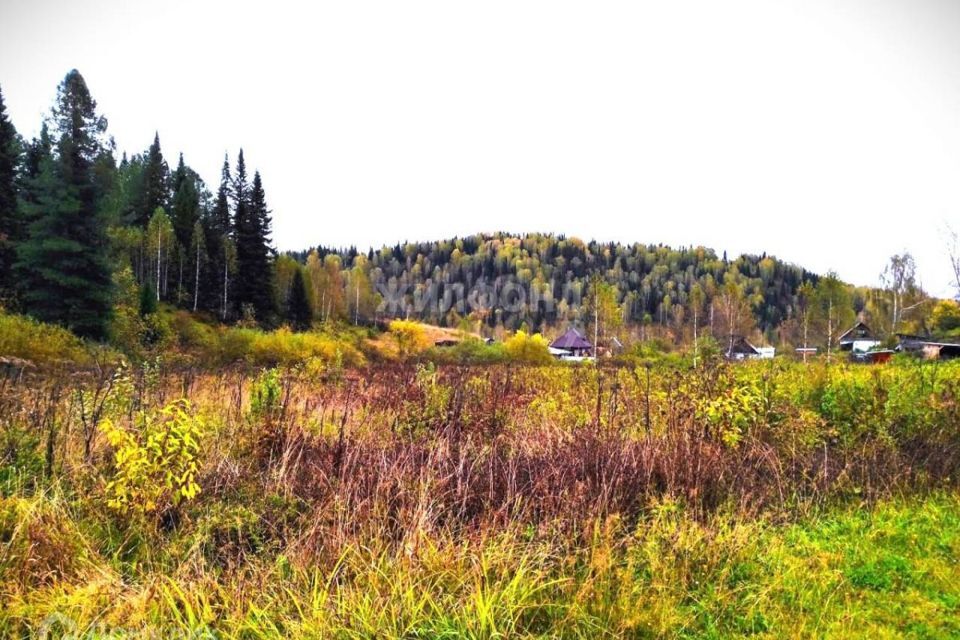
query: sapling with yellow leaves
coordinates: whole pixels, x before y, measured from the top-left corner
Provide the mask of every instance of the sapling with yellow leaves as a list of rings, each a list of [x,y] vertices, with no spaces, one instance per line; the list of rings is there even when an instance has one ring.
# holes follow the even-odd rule
[[[200,488],[196,480],[204,423],[200,417],[193,415],[190,403],[181,398],[158,411],[138,413],[134,428],[125,427],[108,418],[99,423],[113,450],[114,473],[104,486],[108,506],[123,516],[159,519],[177,509],[183,502],[191,500],[199,494]]]

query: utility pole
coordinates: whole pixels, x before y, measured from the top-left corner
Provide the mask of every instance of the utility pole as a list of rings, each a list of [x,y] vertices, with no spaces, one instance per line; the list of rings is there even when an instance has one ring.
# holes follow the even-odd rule
[[[599,324],[598,319],[599,318],[598,311],[598,302],[596,288],[594,294],[595,325],[594,355],[595,359],[598,359],[599,352],[598,335]]]
[[[828,348],[827,359],[828,365],[831,361],[832,351],[832,342],[833,320],[832,312],[833,306],[833,301],[831,297],[828,303]]]
[[[808,339],[809,311],[806,309],[804,309],[803,322],[803,361],[806,365],[808,359],[809,350]]]
[[[650,377],[651,363],[648,361],[643,364],[646,370],[645,408],[645,424],[647,435],[649,435],[650,427]]]

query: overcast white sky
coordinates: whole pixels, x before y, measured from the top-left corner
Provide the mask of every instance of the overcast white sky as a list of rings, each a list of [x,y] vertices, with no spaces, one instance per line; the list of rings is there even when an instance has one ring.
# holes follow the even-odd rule
[[[764,251],[822,272],[831,269],[857,284],[874,284],[889,255],[906,249],[916,255],[924,285],[934,293],[948,294],[949,272],[941,230],[946,221],[960,228],[960,2],[952,0],[868,0],[584,2],[506,0],[456,1],[229,2],[0,0],[0,84],[14,124],[27,136],[36,133],[64,74],[75,66],[83,74],[122,151],[143,150],[157,129],[171,165],[179,151],[214,186],[225,151],[234,159],[239,146],[264,179],[279,249],[303,248],[317,244],[367,246],[485,231],[549,231],[605,240],[700,244],[733,254]]]

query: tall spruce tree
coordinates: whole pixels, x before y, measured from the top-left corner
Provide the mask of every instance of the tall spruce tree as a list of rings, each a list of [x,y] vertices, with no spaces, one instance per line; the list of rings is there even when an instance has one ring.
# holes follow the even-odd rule
[[[116,184],[118,180],[118,167],[114,153],[116,145],[114,139],[110,137],[100,151],[95,160],[92,169],[92,175],[95,197],[99,213],[103,216],[104,223],[108,225],[116,221],[115,203],[111,201],[116,189]]]
[[[202,280],[200,286],[204,302],[201,303],[204,308],[217,314],[224,320],[228,317],[230,301],[229,288],[232,246],[230,242],[232,231],[232,225],[230,209],[230,202],[232,195],[232,180],[229,161],[225,154],[222,167],[220,184],[209,213],[202,218],[209,263],[201,276]]]
[[[37,178],[40,174],[41,160],[52,153],[53,143],[49,131],[49,127],[45,121],[41,127],[40,135],[32,140],[26,147],[24,155],[21,176],[23,183],[26,184],[29,180]]]
[[[255,234],[257,238],[256,249],[256,270],[258,281],[261,285],[257,291],[255,306],[265,317],[276,316],[278,312],[278,306],[274,284],[275,278],[275,262],[276,252],[272,245],[271,237],[272,233],[272,219],[271,212],[268,208],[260,174],[256,170],[251,191],[251,198],[252,220],[255,226]]]
[[[94,164],[105,148],[103,138],[107,124],[106,119],[96,114],[96,105],[80,73],[72,69],[60,84],[52,116],[56,137],[56,153],[40,159],[38,175],[33,184],[34,203],[27,206],[31,220],[25,241],[18,246],[18,268],[24,280],[24,301],[27,311],[39,319],[59,323],[84,336],[98,338],[103,337],[111,306],[111,280],[105,231],[98,211],[97,188],[93,173]]]
[[[178,243],[184,247],[189,247],[194,225],[199,221],[201,210],[200,190],[201,186],[199,176],[185,164],[181,153],[177,169],[174,172],[172,181],[173,193],[171,204],[171,216]]]
[[[169,198],[169,168],[162,154],[158,133],[155,133],[155,137],[146,154],[143,169],[141,189],[137,211],[136,224],[145,228],[158,207],[167,207]]]
[[[234,229],[236,233],[242,222],[246,220],[250,205],[250,188],[247,177],[243,150],[241,149],[238,155],[237,163],[232,182],[232,189],[230,194],[233,200],[234,216]]]
[[[43,123],[41,127],[40,135],[32,140],[27,146],[24,154],[20,179],[18,198],[18,215],[21,225],[21,234],[22,238],[26,237],[28,226],[32,221],[32,213],[37,210],[36,205],[39,199],[38,182],[44,162],[52,156],[53,150],[53,144],[47,124]]]
[[[253,310],[258,321],[266,325],[274,322],[277,310],[273,284],[273,250],[270,244],[271,220],[259,171],[255,173],[253,183],[247,190],[241,182],[242,151],[234,187],[237,194],[245,194],[241,200],[238,195],[235,222],[238,275],[235,298],[240,306],[249,305]]]
[[[22,227],[18,213],[16,180],[20,154],[16,130],[7,115],[2,93],[0,90],[0,305],[8,304],[13,301],[15,290],[14,265],[16,254],[14,245],[22,239]]]
[[[290,294],[287,305],[287,318],[294,330],[301,331],[309,329],[312,319],[312,313],[308,297],[305,280],[303,276],[303,269],[298,265],[293,277]]]
[[[143,190],[144,170],[144,159],[139,153],[128,159],[124,154],[118,168],[118,173],[115,185],[116,213],[115,218],[118,223],[128,226],[145,228],[140,211]]]
[[[194,171],[185,165],[182,154],[180,154],[179,163],[173,174],[171,184],[173,191],[171,203],[171,216],[176,242],[174,247],[176,267],[171,276],[176,278],[175,288],[178,303],[193,305],[194,301],[192,296],[187,296],[187,290],[192,289],[185,280],[189,280],[189,266],[194,257],[190,255],[194,226],[199,222],[201,215],[201,202],[200,191],[203,182]]]

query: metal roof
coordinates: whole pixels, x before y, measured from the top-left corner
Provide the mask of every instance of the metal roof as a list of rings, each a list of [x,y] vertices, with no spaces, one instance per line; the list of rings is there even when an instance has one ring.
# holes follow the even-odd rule
[[[571,328],[561,336],[552,342],[549,346],[558,349],[592,349],[593,345],[588,341],[575,329]]]

